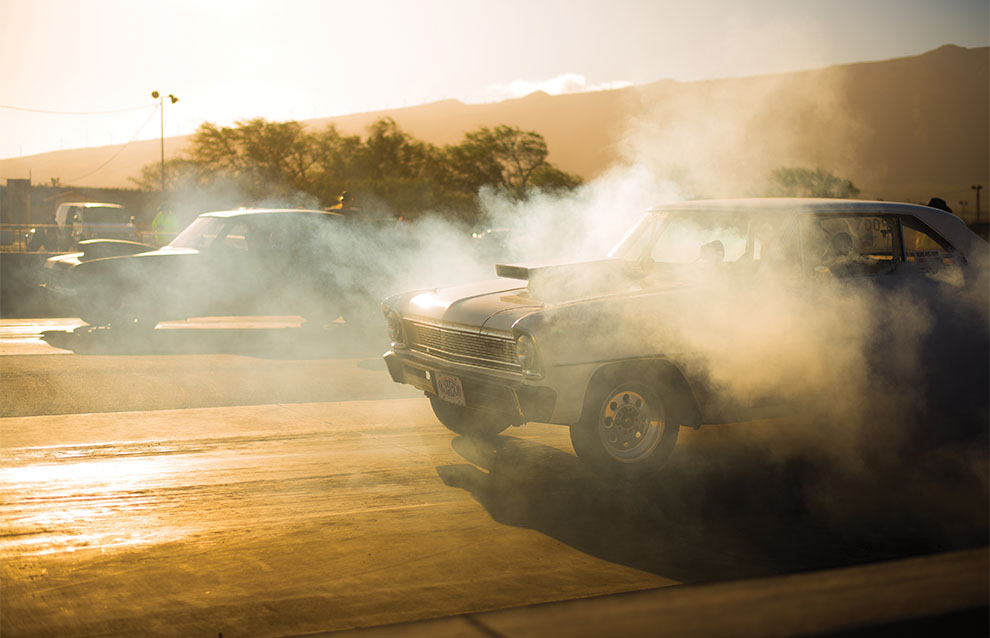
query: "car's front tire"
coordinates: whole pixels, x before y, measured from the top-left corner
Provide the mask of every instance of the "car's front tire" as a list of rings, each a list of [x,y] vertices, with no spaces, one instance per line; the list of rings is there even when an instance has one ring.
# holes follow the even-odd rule
[[[496,436],[511,425],[510,420],[498,413],[461,406],[447,402],[436,397],[430,397],[431,405],[435,415],[442,424],[450,430],[458,434],[470,437],[489,438]]]
[[[111,318],[109,325],[110,328],[118,332],[141,333],[149,332],[155,329],[159,322],[157,318],[125,314],[121,314]]]
[[[572,445],[579,458],[597,472],[611,475],[632,476],[648,474],[661,468],[672,452],[677,440],[679,425],[672,420],[669,391],[631,371],[609,374],[594,383],[589,389],[581,419],[570,428]]]
[[[301,314],[305,326],[318,328],[326,326],[334,322],[341,314],[340,309],[334,306],[318,306],[305,308]]]
[[[105,307],[94,301],[88,303],[81,309],[80,318],[92,326],[105,326],[120,332],[140,332],[153,330],[159,322],[158,318],[147,311],[138,311],[137,306],[125,297],[121,296]]]

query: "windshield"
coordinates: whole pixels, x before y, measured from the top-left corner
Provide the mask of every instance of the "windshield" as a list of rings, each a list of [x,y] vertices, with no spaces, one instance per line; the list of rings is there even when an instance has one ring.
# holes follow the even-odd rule
[[[776,215],[760,215],[719,212],[690,211],[684,212],[648,213],[636,224],[610,254],[610,256],[631,261],[650,260],[657,263],[678,264],[767,259],[771,252],[784,254],[789,246],[788,231],[793,225],[793,218]]]
[[[217,237],[224,225],[224,219],[213,217],[199,217],[174,238],[168,245],[173,247],[202,250],[208,247]]]
[[[817,214],[776,214],[729,210],[723,211],[679,211],[646,213],[609,255],[644,266],[650,265],[687,276],[715,272],[698,265],[717,265],[720,272],[758,273],[774,273],[787,276],[826,271],[837,276],[876,275],[891,271],[895,265],[894,237],[896,221],[887,216],[851,213],[821,215]]]
[[[80,217],[82,221],[86,223],[105,224],[124,224],[128,223],[130,219],[125,209],[114,207],[86,207],[80,211]]]

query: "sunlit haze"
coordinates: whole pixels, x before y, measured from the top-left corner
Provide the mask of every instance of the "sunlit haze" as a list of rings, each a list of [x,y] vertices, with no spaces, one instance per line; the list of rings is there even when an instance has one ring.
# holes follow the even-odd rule
[[[918,54],[946,44],[975,47],[988,45],[988,4],[983,0],[836,0],[829,2],[794,2],[785,0],[676,2],[672,0],[638,1],[551,0],[535,3],[513,0],[462,2],[457,0],[336,2],[331,0],[239,1],[55,0],[0,0],[0,57],[5,61],[0,106],[0,157],[17,157],[61,149],[102,146],[158,137],[160,124],[151,91],[177,95],[181,101],[165,107],[165,136],[189,134],[205,121],[226,125],[252,117],[301,120],[420,104],[450,98],[468,102],[498,101],[542,89],[552,94],[619,87],[670,78],[681,81],[771,73]]]

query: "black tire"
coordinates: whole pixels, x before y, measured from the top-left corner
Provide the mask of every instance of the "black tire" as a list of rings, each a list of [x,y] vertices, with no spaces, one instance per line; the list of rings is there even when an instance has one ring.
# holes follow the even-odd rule
[[[141,334],[153,331],[159,322],[158,319],[154,318],[122,314],[111,318],[109,326],[112,330],[119,332],[126,332],[130,334]]]
[[[27,247],[28,251],[33,252],[39,251],[44,246],[45,240],[43,231],[39,232],[37,229],[33,229],[28,235]]]
[[[670,417],[669,391],[654,383],[646,383],[643,373],[632,370],[610,373],[589,388],[580,420],[570,428],[571,441],[577,456],[598,473],[631,477],[649,474],[661,468],[672,452],[676,443],[679,427]]]
[[[99,327],[108,325],[110,322],[110,317],[105,311],[89,308],[80,309],[79,316],[84,322],[93,327]]]
[[[139,309],[140,305],[124,296],[119,297],[107,307],[94,306],[81,313],[81,318],[92,326],[106,326],[113,330],[120,332],[137,333],[149,332],[157,326],[159,319],[147,308]]]
[[[347,323],[353,327],[367,328],[384,332],[384,321],[382,312],[376,300],[365,294],[352,294],[347,296],[340,310],[340,315]]]
[[[510,419],[493,412],[465,407],[450,403],[436,397],[430,397],[431,406],[439,421],[450,430],[458,434],[470,437],[483,438],[492,438],[511,426]]]
[[[328,307],[313,307],[307,308],[300,314],[304,320],[304,326],[313,328],[326,326],[332,323],[342,316],[339,308],[326,306]]]

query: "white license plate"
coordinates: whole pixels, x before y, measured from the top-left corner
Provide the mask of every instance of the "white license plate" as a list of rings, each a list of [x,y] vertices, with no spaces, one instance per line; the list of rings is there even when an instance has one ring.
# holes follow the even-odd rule
[[[455,376],[442,373],[436,373],[435,377],[438,396],[445,401],[462,406],[466,405],[462,385],[460,379]]]

